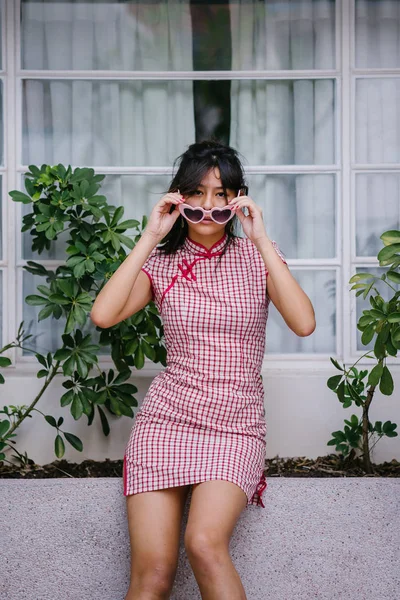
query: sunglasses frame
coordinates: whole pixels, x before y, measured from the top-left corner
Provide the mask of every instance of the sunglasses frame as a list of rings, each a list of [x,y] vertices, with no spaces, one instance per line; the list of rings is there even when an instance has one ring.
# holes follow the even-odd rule
[[[230,219],[234,216],[233,207],[228,205],[220,208],[218,207],[214,207],[209,210],[204,209],[199,206],[194,207],[185,203],[179,204],[179,210],[183,217],[188,221],[194,224],[201,223],[207,215],[212,219],[212,221],[220,225],[228,223]],[[184,212],[186,207],[192,210],[196,211],[200,211],[204,214],[200,220],[194,221],[187,217]],[[227,220],[222,222],[217,220],[213,217],[213,213],[228,210],[226,209],[231,209],[231,213]]]
[[[207,215],[212,219],[212,221],[220,225],[224,225],[230,221],[234,215],[234,207],[227,205],[223,207],[214,207],[209,210],[204,209],[200,206],[194,207],[190,205],[182,202],[179,206],[179,210],[183,217],[188,221],[195,224],[202,222]],[[200,210],[203,214],[202,218],[198,221],[193,221],[187,217],[184,213],[184,208],[188,208],[192,210]],[[218,211],[229,209],[231,209],[231,214],[227,220],[223,222],[216,221],[213,217],[213,212]],[[239,190],[237,198],[241,195],[241,191],[244,190],[246,196],[248,193],[248,188],[249,187],[245,186]]]

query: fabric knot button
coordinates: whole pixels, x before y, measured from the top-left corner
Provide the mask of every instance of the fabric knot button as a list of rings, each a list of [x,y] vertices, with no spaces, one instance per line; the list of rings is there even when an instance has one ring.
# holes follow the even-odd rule
[[[188,280],[195,280],[196,282],[196,276],[193,271],[192,269],[195,263],[189,264],[186,258],[182,258],[184,259],[182,261],[185,266],[181,265],[183,264],[178,264],[178,266],[181,271],[183,276]]]

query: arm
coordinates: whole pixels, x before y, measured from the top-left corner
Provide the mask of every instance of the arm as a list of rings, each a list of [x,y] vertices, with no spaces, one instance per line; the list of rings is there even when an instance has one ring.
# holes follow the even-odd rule
[[[310,335],[315,329],[316,325],[314,309],[310,300],[291,273],[288,267],[283,261],[275,249],[270,239],[266,236],[257,242],[256,246],[262,257],[267,270],[267,292],[271,300],[284,319],[289,328],[299,336],[304,337]]]
[[[90,314],[91,320],[100,327],[107,328],[116,324],[142,309],[152,298],[151,282],[147,274],[141,271],[142,267],[157,244],[157,240],[144,232],[135,246],[123,262],[97,295]]]

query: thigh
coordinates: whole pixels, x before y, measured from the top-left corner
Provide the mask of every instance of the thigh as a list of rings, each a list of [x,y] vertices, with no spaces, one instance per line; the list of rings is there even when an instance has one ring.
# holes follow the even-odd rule
[[[162,569],[176,567],[179,554],[179,542],[181,525],[185,502],[191,486],[178,486],[153,491],[143,492],[126,496],[127,515],[131,549],[131,562],[132,572],[135,571],[137,575],[141,575],[148,569],[158,566]]]
[[[195,550],[197,546],[208,546],[224,544],[228,547],[232,533],[242,511],[246,508],[248,500],[246,494],[237,484],[224,480],[212,480],[193,485],[187,525],[185,533],[185,542],[188,548]]]

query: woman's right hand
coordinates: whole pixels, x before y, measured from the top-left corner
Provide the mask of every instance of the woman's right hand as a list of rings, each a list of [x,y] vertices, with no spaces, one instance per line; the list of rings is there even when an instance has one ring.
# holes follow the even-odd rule
[[[156,239],[158,243],[164,238],[171,229],[180,214],[179,205],[184,202],[183,196],[179,193],[179,189],[178,192],[170,192],[164,195],[158,203],[154,206],[145,229],[143,233],[151,236]],[[169,213],[171,205],[175,205],[175,210],[171,213]]]

